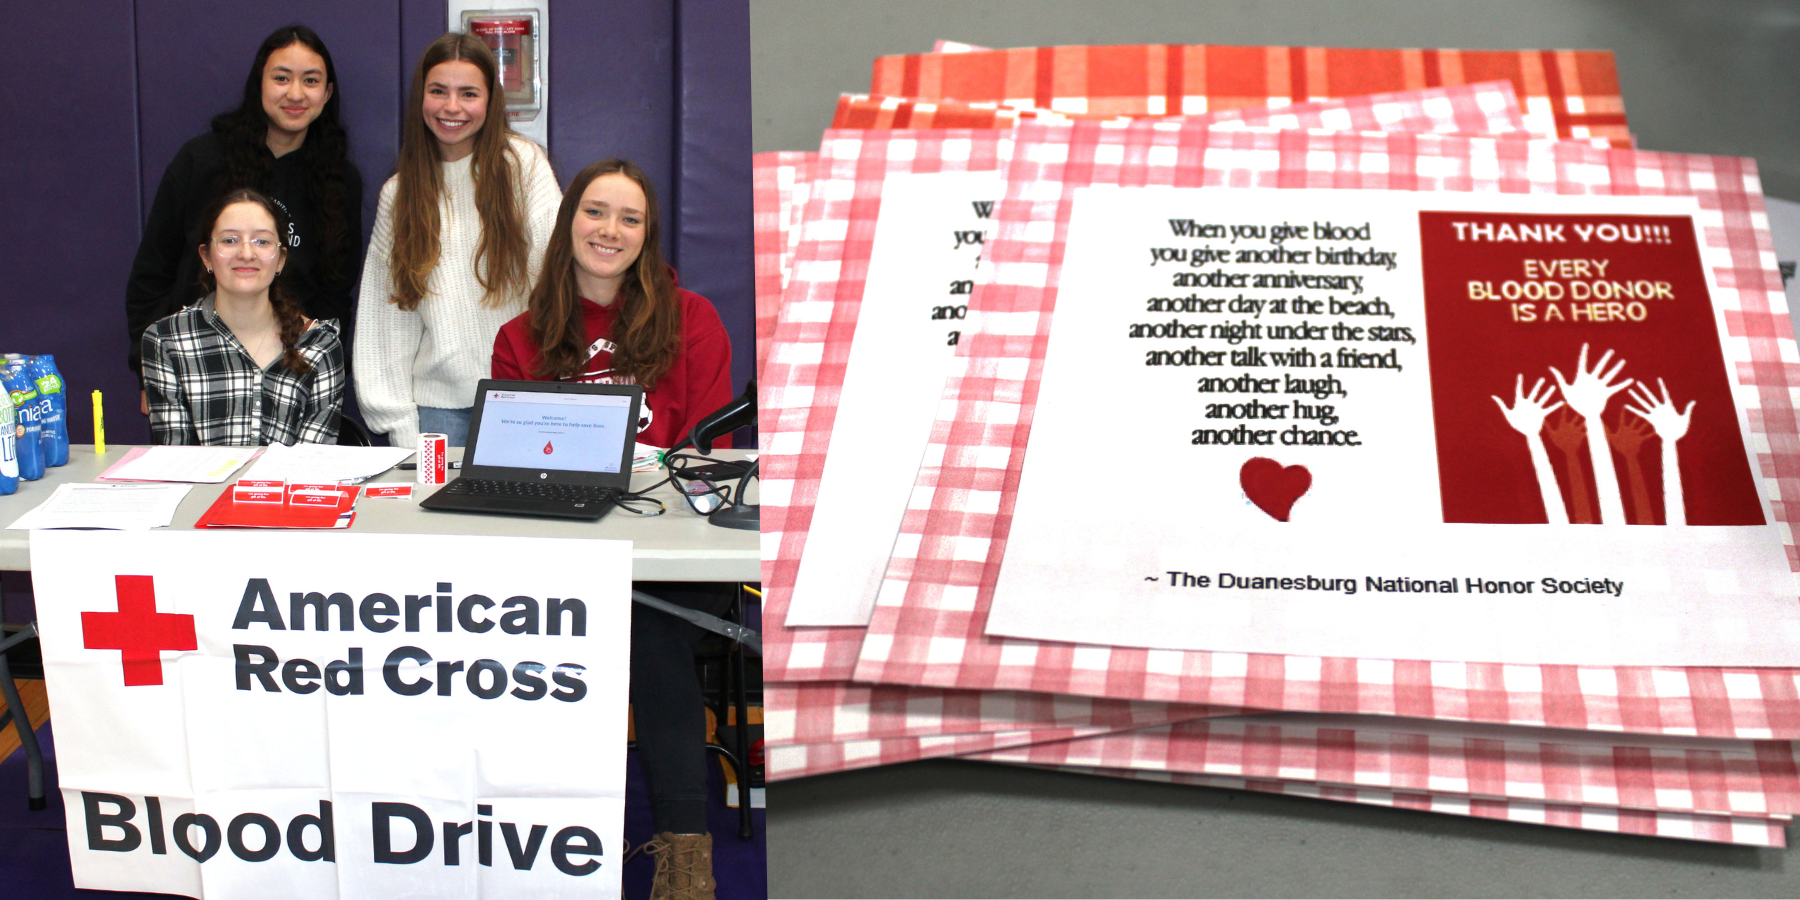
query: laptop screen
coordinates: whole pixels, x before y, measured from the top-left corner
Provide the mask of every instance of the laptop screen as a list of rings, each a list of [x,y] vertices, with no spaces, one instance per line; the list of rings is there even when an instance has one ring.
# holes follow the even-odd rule
[[[476,436],[473,465],[602,473],[619,473],[627,442],[636,436],[635,422],[630,421],[632,397],[628,395],[563,393],[521,390],[487,390]]]

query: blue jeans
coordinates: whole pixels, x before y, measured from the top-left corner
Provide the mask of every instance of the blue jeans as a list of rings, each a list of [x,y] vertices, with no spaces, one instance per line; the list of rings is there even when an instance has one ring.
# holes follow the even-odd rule
[[[457,409],[436,408],[420,406],[418,410],[420,433],[441,433],[447,435],[447,446],[452,447],[465,447],[472,415],[472,407]]]

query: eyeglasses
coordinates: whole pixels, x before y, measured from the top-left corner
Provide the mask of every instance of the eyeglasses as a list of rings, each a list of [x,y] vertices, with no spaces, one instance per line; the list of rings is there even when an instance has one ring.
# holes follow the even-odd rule
[[[271,237],[254,237],[247,240],[250,251],[255,257],[266,260],[275,258],[281,249],[278,241]],[[244,239],[234,235],[227,235],[214,240],[212,244],[219,255],[228,257],[236,254],[245,243]]]

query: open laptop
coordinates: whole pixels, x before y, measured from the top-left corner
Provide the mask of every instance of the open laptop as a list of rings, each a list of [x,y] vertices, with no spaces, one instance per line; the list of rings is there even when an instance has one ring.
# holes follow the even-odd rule
[[[479,384],[460,476],[419,504],[424,509],[598,520],[615,506],[619,495],[628,491],[643,391],[640,385],[484,380]]]

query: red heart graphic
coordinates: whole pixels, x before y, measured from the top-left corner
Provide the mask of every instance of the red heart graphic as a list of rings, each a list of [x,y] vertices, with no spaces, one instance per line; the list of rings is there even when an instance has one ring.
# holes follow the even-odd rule
[[[1240,484],[1245,494],[1253,503],[1278,521],[1287,522],[1293,504],[1308,491],[1312,483],[1312,476],[1306,467],[1298,465],[1284,467],[1273,459],[1258,457],[1247,461],[1240,469]]]

